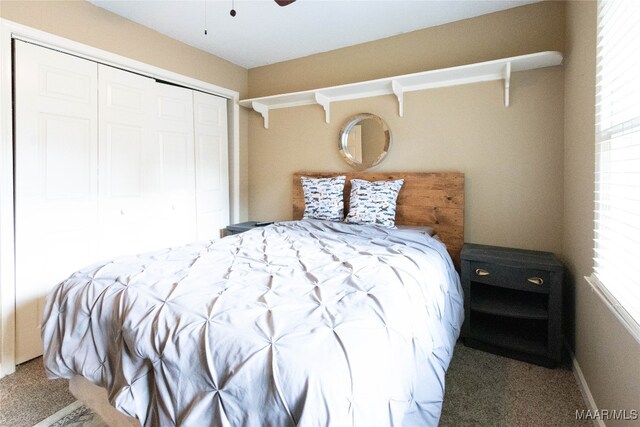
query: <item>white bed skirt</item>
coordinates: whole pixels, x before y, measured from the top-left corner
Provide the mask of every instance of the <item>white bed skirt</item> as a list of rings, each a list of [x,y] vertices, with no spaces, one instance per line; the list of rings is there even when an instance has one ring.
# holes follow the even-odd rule
[[[118,411],[109,403],[106,390],[90,382],[82,376],[73,376],[69,382],[69,390],[77,399],[83,403],[98,415],[107,426],[112,427],[139,427],[140,425],[137,419],[129,417]]]

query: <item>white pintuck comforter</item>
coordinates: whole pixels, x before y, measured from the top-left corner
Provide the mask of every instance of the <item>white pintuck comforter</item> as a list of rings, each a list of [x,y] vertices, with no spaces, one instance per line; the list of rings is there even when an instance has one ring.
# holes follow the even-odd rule
[[[213,242],[204,242],[135,256],[123,257],[82,269],[56,287],[47,300],[43,325],[46,369],[50,378],[80,375],[108,390],[110,400],[119,410],[148,426],[396,426],[437,426],[444,392],[444,379],[463,318],[463,304],[459,280],[443,244],[419,232],[315,221],[282,222]]]

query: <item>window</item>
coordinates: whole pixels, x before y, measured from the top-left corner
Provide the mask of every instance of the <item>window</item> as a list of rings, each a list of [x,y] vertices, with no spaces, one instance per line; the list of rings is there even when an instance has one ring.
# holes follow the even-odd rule
[[[640,130],[640,19],[640,2],[633,0],[608,0],[599,2],[598,9],[597,65],[596,76],[596,143],[594,272],[591,278],[597,287],[612,304],[618,315],[636,336],[640,337]]]

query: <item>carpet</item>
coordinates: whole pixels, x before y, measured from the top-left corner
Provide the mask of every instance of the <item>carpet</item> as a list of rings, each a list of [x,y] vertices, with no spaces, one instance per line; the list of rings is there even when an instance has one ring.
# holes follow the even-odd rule
[[[76,401],[52,415],[32,427],[107,427],[107,425],[93,412],[79,401]]]

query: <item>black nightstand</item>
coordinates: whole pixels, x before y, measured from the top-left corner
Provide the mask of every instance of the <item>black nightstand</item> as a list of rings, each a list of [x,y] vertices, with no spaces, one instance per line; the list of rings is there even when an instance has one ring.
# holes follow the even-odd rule
[[[462,331],[463,342],[468,346],[549,367],[557,366],[561,359],[561,340],[563,265],[552,253],[472,244],[465,244],[461,253],[461,274],[465,303],[465,320]]]
[[[232,235],[239,234],[254,228],[269,225],[273,223],[271,222],[246,221],[241,223],[229,225],[226,227],[227,235]]]

